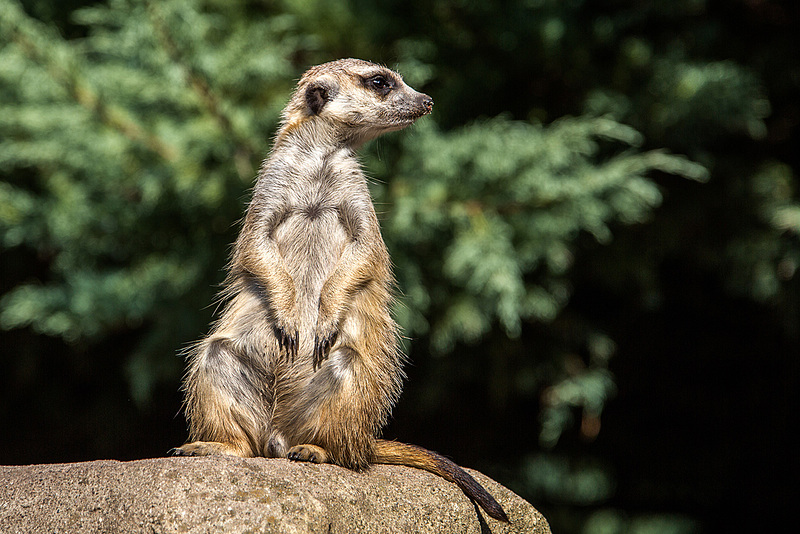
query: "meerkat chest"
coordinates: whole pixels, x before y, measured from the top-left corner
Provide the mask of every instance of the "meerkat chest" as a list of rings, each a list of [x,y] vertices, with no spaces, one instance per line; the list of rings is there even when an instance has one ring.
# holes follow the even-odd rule
[[[334,259],[338,257],[350,238],[342,216],[349,210],[344,202],[328,194],[312,191],[286,206],[285,213],[274,230],[273,236],[284,259],[290,264],[299,265],[307,263],[317,266],[325,263],[324,258]]]
[[[370,224],[374,211],[365,180],[358,170],[329,158],[307,169],[304,175],[296,177],[287,192],[280,216],[272,234],[292,276],[314,291],[334,268],[345,246],[371,231]]]

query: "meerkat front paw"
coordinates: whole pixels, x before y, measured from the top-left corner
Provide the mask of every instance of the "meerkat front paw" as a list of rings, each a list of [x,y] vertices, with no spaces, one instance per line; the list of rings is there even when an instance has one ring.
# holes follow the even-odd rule
[[[299,332],[295,321],[280,321],[276,320],[273,326],[275,336],[277,339],[280,351],[286,360],[293,362],[297,354],[299,342]]]
[[[318,446],[310,444],[303,444],[292,447],[289,451],[287,455],[288,458],[295,461],[305,461],[313,463],[328,463],[329,459],[326,450]]]
[[[335,329],[328,330],[327,332],[320,332],[318,328],[318,332],[315,336],[313,360],[312,364],[313,370],[317,370],[328,357],[332,348],[338,337],[338,331]]]

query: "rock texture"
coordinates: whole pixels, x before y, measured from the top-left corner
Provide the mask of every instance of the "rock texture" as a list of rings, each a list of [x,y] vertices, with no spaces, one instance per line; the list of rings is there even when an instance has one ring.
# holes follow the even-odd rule
[[[175,457],[124,462],[105,460],[82,463],[0,467],[0,532],[7,533],[237,533],[465,533],[551,533],[545,518],[526,501],[480,473],[471,472],[501,503],[512,521],[511,525],[495,521],[471,503],[457,487],[427,472],[405,467],[379,465],[359,474],[334,465],[299,464],[280,459],[247,459],[223,457],[187,458]]]

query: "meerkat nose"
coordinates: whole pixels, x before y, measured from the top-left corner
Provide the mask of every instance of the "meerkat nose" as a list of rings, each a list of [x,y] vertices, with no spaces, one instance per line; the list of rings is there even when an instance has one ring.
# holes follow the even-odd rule
[[[426,94],[422,94],[421,103],[422,105],[425,109],[427,113],[431,113],[432,109],[434,103],[432,98]]]

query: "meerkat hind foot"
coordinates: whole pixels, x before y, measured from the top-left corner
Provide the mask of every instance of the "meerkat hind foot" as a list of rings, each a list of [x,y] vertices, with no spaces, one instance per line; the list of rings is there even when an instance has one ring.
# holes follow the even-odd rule
[[[306,461],[314,463],[328,463],[329,459],[326,451],[322,448],[318,446],[309,444],[303,444],[292,447],[286,456],[291,460],[298,461]]]
[[[167,456],[205,456],[218,455],[243,456],[238,448],[233,445],[228,443],[196,441],[169,450]]]

